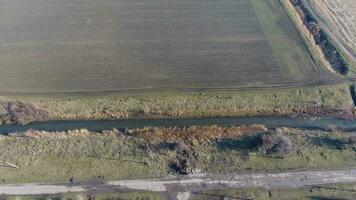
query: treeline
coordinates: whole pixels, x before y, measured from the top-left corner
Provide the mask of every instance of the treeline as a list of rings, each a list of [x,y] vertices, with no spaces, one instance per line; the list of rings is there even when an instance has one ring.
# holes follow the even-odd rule
[[[330,40],[327,35],[321,28],[310,12],[308,10],[303,4],[302,0],[290,0],[290,1],[297,11],[304,24],[312,35],[313,35],[315,41],[317,45],[319,45],[323,52],[327,60],[335,71],[340,74],[345,75],[349,72],[349,68],[347,63],[344,60],[336,48],[330,41]]]

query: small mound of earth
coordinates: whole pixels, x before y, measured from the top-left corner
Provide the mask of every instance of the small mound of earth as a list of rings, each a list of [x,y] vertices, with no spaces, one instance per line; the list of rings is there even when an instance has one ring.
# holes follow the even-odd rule
[[[176,159],[171,161],[168,163],[169,171],[174,174],[185,175],[192,174],[195,167],[193,165],[194,162],[191,162],[196,159],[195,152],[194,150],[183,142],[179,142],[176,147]]]
[[[34,105],[29,103],[16,102],[8,101],[1,99],[0,102],[0,124],[19,124],[24,125],[32,122],[39,121],[43,121],[48,120],[49,116],[48,117],[48,112],[42,109],[41,109]]]

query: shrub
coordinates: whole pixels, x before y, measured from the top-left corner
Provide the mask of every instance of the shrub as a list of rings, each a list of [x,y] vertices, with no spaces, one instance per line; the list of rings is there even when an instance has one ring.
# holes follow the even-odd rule
[[[294,149],[294,145],[292,141],[288,136],[281,134],[277,134],[277,135],[273,137],[273,136],[269,134],[265,134],[260,137],[260,145],[259,149],[262,153],[267,154],[277,154],[277,156],[283,158],[293,151]]]
[[[284,135],[279,135],[276,141],[275,148],[274,146],[275,152],[276,152],[278,156],[283,157],[283,158],[293,151],[294,147],[294,146],[290,138]]]
[[[356,134],[352,134],[349,139],[351,145],[352,144],[356,144]]]
[[[274,140],[272,136],[268,134],[263,134],[265,135],[261,135],[260,140],[260,146],[259,150],[265,154],[267,153],[267,151],[271,149],[274,145]]]

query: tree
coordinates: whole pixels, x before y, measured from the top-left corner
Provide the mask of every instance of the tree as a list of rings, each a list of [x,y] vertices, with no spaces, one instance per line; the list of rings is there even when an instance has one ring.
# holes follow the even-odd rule
[[[274,136],[273,136],[269,134],[265,134],[260,137],[260,145],[259,149],[262,153],[267,154],[277,154],[277,156],[283,158],[285,157],[294,150],[294,145],[291,139],[287,136],[281,133]]]
[[[356,144],[356,134],[352,134],[349,139],[351,145],[352,144]]]

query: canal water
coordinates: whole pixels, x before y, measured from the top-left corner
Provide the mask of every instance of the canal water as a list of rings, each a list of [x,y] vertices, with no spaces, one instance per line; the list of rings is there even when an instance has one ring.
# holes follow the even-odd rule
[[[263,125],[269,128],[284,127],[309,129],[324,130],[340,129],[350,131],[356,131],[356,121],[327,118],[304,118],[296,117],[292,118],[288,117],[227,117],[223,118],[219,117],[220,118],[197,118],[175,119],[130,119],[112,120],[72,121],[74,120],[66,121],[53,121],[37,122],[25,125],[0,125],[0,134],[6,134],[18,131],[25,131],[30,129],[48,131],[64,131],[74,129],[87,129],[91,131],[101,131],[103,130],[133,128],[156,127],[176,127],[199,126],[219,125],[220,126],[245,125],[251,125],[256,124]]]

